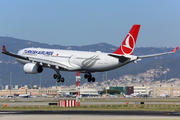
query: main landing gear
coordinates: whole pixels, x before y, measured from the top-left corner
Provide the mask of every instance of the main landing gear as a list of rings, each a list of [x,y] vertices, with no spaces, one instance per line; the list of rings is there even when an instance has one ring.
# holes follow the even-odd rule
[[[84,78],[88,80],[88,82],[95,82],[95,78],[93,77],[92,77],[91,73],[88,73],[84,75]]]
[[[57,74],[54,74],[53,76],[54,80],[55,78],[58,83],[60,82],[64,82],[66,80],[62,77],[61,76],[59,72],[60,71],[56,71]]]

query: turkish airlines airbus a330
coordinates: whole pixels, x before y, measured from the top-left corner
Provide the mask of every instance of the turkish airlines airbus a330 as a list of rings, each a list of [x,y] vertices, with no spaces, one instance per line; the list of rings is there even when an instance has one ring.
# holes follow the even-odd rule
[[[142,59],[143,58],[153,57],[173,53],[179,48],[177,47],[169,52],[141,56],[137,56],[133,55],[133,52],[135,47],[136,41],[140,27],[140,25],[133,25],[131,29],[118,49],[112,53],[103,53],[99,51],[95,52],[76,51],[68,50],[51,49],[37,48],[25,48],[19,51],[18,52],[17,54],[7,51],[5,46],[2,46],[2,53],[16,58],[18,62],[22,63],[24,65],[23,70],[24,68],[25,73],[31,74],[40,73],[43,71],[43,67],[50,68],[54,69],[57,73],[53,75],[53,78],[57,80],[57,82],[64,82],[64,78],[62,77],[61,76],[60,71],[78,71],[82,73],[85,73],[84,77],[89,81],[87,82],[94,82],[96,78],[92,77],[91,73],[96,72],[100,72],[112,70],[120,67],[132,62],[135,62]]]

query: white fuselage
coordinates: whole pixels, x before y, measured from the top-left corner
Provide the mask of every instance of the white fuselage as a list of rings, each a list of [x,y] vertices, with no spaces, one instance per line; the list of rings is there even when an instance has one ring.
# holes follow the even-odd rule
[[[27,57],[42,59],[42,63],[45,60],[51,61],[65,65],[68,65],[69,70],[66,71],[71,71],[90,72],[99,72],[111,70],[122,66],[126,64],[131,62],[131,59],[129,59],[123,63],[119,62],[119,59],[108,55],[110,53],[103,53],[99,51],[95,52],[78,51],[68,50],[49,49],[35,48],[26,48],[19,51],[18,54],[19,55]],[[20,63],[25,64],[30,61],[28,61],[17,59]]]

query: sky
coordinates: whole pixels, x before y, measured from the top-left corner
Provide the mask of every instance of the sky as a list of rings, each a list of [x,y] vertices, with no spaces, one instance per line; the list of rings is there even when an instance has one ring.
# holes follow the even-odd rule
[[[180,46],[180,0],[0,0],[0,36],[5,36],[34,41],[37,42],[50,44],[51,45],[56,44],[65,46],[69,46],[73,45],[78,46],[94,44],[101,43],[107,43],[112,45],[119,46],[124,39],[126,35],[129,31],[133,24],[140,24],[141,27],[136,46],[139,47],[175,47]]]

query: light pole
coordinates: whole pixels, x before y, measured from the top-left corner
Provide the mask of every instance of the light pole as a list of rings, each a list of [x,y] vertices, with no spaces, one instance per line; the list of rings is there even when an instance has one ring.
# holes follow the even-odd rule
[[[105,86],[105,90],[106,90],[105,81],[105,74],[102,75],[103,79],[103,84],[104,82],[103,86]]]
[[[11,94],[11,86],[12,82],[11,84],[12,80],[12,72],[10,72],[10,96]]]
[[[57,79],[55,80],[56,84],[56,91],[57,89],[57,83],[58,85]],[[60,79],[59,77],[58,79]],[[66,79],[66,81],[67,81],[67,80]]]
[[[163,73],[165,76],[165,86],[167,86],[166,75],[167,75],[167,71],[163,72]]]
[[[106,97],[107,95],[107,71],[106,73]]]
[[[0,79],[1,83],[0,81],[1,85],[0,83],[1,86],[2,91],[3,90],[2,79]]]
[[[40,76],[40,90],[41,88],[41,73],[39,74]]]
[[[32,75],[30,73],[30,86],[32,90]]]

